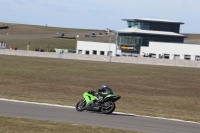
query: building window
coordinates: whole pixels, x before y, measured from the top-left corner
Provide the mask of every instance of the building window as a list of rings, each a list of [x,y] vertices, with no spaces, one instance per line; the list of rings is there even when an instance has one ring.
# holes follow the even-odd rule
[[[136,45],[140,45],[140,39],[135,39],[135,43]]]
[[[196,55],[195,58],[195,60],[200,61],[200,55]]]
[[[122,44],[124,46],[133,47],[136,46],[134,47],[139,47],[140,46],[142,41],[141,38],[142,37],[132,36],[120,36],[116,39],[118,39],[118,46],[119,44],[121,48]]]
[[[186,60],[190,60],[191,59],[191,55],[185,55],[184,58]]]
[[[128,22],[128,27],[131,28],[131,22]]]
[[[140,28],[141,26],[141,22],[128,22],[128,26],[129,28],[134,27]]]
[[[196,55],[195,57],[195,61],[196,60],[200,61],[200,55]]]
[[[141,27],[141,22],[133,22],[133,26],[132,27],[142,28]]]
[[[144,22],[144,29],[145,29],[149,30],[150,28],[149,23]]]
[[[93,50],[93,54],[96,55],[97,53],[97,51],[95,50]]]
[[[105,52],[104,51],[100,51],[100,55],[105,55]]]
[[[125,42],[128,44],[132,44],[132,37],[130,36],[126,36],[125,40],[126,38]]]
[[[145,37],[143,38],[143,42],[142,46],[149,46],[149,44],[150,38]]]
[[[82,54],[82,50],[78,50],[78,54]]]
[[[136,28],[138,26],[138,22],[135,22],[134,25]]]
[[[180,59],[180,55],[176,55],[175,53],[174,58],[175,60]]]
[[[87,50],[85,52],[86,55],[89,55],[90,52]]]
[[[150,52],[149,57],[154,58],[156,58],[156,54],[155,53],[151,53]]]
[[[170,58],[170,54],[164,54],[164,58],[163,56],[164,59],[169,59]]]
[[[112,56],[112,51],[108,51],[107,54],[107,56]]]
[[[158,36],[157,38],[154,38],[154,41],[159,41],[159,40]]]
[[[149,46],[149,41],[159,41],[159,38],[158,37],[154,38],[148,37],[144,37],[142,42],[142,46]]]

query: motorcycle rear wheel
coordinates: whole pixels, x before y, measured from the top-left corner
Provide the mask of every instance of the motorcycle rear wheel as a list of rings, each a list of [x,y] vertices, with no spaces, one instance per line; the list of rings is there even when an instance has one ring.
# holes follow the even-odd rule
[[[86,101],[83,99],[79,101],[76,105],[76,110],[79,111],[83,111],[84,110],[86,105]]]
[[[101,107],[101,112],[105,114],[110,114],[115,110],[116,106],[114,102],[110,101],[104,103],[102,109]]]

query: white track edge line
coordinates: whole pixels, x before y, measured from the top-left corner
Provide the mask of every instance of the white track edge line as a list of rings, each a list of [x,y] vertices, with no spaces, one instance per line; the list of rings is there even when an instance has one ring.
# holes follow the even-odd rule
[[[53,106],[57,107],[70,108],[76,108],[72,106],[67,106],[55,104],[44,103],[40,103],[34,102],[23,101],[12,99],[10,99],[0,98],[1,101],[8,101],[12,102],[25,103],[33,104],[40,105]]]
[[[74,108],[72,109],[76,108],[73,106],[69,106],[54,104],[45,103],[41,103],[33,102],[23,101],[12,99],[0,98],[1,101],[8,101],[12,102],[25,103],[31,104],[42,105],[51,106],[58,107],[69,108]],[[176,119],[167,118],[159,117],[145,116],[135,114],[127,113],[119,112],[115,112],[113,113],[120,114],[129,115],[143,117],[150,118],[161,119],[168,120],[177,121],[189,123],[200,124],[200,123],[192,121],[187,121]]]

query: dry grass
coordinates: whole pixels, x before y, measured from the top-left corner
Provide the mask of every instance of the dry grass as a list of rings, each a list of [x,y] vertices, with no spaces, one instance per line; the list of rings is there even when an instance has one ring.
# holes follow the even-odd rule
[[[41,58],[36,58],[0,55],[0,97],[31,101],[53,103],[65,105],[70,105],[74,106],[82,97],[82,93],[85,91],[99,88],[102,84],[107,83],[113,90],[117,94],[121,95],[123,97],[116,103],[117,107],[116,111],[121,111],[135,114],[156,116],[196,121],[200,122],[200,78],[200,69],[194,68],[169,67],[129,64],[111,63],[101,62],[96,62],[72,60]]]
[[[4,41],[7,42],[7,48],[16,46],[18,49],[22,50],[26,50],[27,46],[30,42],[31,45],[30,50],[34,50],[37,48],[42,47],[46,52],[47,50],[47,45],[49,45],[50,49],[58,48],[65,49],[71,49],[75,50],[76,48],[77,40],[87,41],[104,42],[109,42],[109,37],[111,36],[112,38],[111,42],[115,42],[115,35],[110,35],[98,37],[84,37],[80,36],[79,38],[75,39],[62,39],[51,37],[54,36],[58,36],[64,33],[65,35],[70,34],[74,34],[74,36],[82,34],[82,35],[89,34],[91,35],[93,31],[97,36],[100,32],[104,35],[104,31],[102,30],[82,29],[62,28],[57,27],[39,26],[34,25],[14,24],[6,24],[10,27],[7,29],[0,29],[0,35],[5,35],[9,32],[9,35],[41,35],[43,34],[48,35],[49,33],[49,37],[33,38],[0,38],[0,41]],[[4,25],[4,23],[0,23],[0,25]]]
[[[93,32],[97,32],[97,33],[101,31],[102,32],[101,30],[84,29],[80,29],[66,28],[54,27],[42,26],[32,25],[18,24],[8,23],[6,24],[10,27],[7,29],[1,29],[0,32],[1,35],[6,35],[8,33],[11,35],[20,35],[33,34],[31,35],[40,34],[55,34],[59,33],[59,34],[63,33],[68,34],[74,34],[78,33],[83,34],[91,34]],[[3,26],[3,23],[0,22],[0,26],[2,24]]]
[[[49,50],[54,48],[65,49],[71,49],[76,50],[77,39],[63,39],[55,38],[51,37],[53,38],[1,38],[1,40],[7,42],[7,47],[15,47],[15,46],[20,50],[26,50],[29,43],[30,41],[30,45],[29,50],[33,50],[33,51],[37,48],[41,47],[46,51],[48,50],[47,47],[48,44],[49,46]],[[106,37],[95,37],[91,38],[85,37],[79,37],[78,40],[85,41],[105,42],[109,43],[109,36],[104,36]],[[111,41],[114,42],[115,40]],[[113,39],[113,36],[112,37]]]
[[[200,44],[200,34],[187,34],[185,35],[189,38],[185,38],[185,39],[184,43],[191,44]]]
[[[196,39],[200,39],[200,34],[184,34],[189,38],[184,38],[187,40]]]
[[[50,38],[4,38],[3,41],[6,41],[8,47],[12,47],[16,46],[19,50],[26,50],[29,43],[30,41],[30,45],[29,50],[33,50],[33,51],[37,48],[41,47],[42,48],[46,51],[47,51],[47,45],[49,45],[49,50],[52,49],[56,48],[65,49],[76,49],[76,45],[75,45],[77,41],[78,40],[71,39],[65,40],[67,39]]]
[[[116,133],[140,133],[138,132],[130,131],[114,129],[109,128],[105,128],[89,126],[77,125],[73,124],[59,123],[47,121],[32,120],[19,118],[4,117],[0,117],[0,133],[89,133],[87,132],[94,133],[109,133],[107,132]]]

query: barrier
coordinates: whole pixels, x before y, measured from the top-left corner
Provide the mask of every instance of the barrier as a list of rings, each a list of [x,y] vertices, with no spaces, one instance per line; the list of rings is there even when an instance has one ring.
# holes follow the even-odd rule
[[[65,59],[84,60],[108,62],[125,63],[139,64],[154,65],[170,66],[185,67],[193,67],[200,68],[200,61],[192,60],[181,60],[161,59],[156,58],[138,57],[122,57],[124,56],[119,57],[115,56],[117,57],[111,56],[113,57],[102,55],[88,55],[72,53],[65,53],[61,54],[53,52],[44,52],[32,51],[20,50],[16,50],[0,49],[0,54],[8,55],[23,56],[36,57],[55,58]]]

